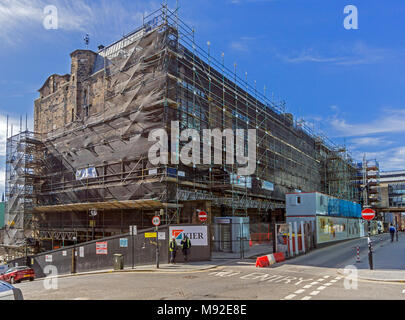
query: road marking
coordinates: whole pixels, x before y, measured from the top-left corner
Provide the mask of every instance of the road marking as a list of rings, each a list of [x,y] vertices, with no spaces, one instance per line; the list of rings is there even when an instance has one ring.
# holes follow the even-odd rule
[[[322,278],[325,278],[326,279],[330,277],[330,276],[327,275]]]
[[[311,285],[306,285],[302,288],[307,289],[313,286]]]
[[[306,289],[300,289],[296,291],[293,293],[298,294],[303,293],[305,290]]]
[[[326,286],[321,286],[316,289],[318,290],[322,290],[326,288]]]
[[[338,281],[339,280],[333,279],[335,280],[330,280],[331,283],[334,283]]]
[[[313,296],[319,294],[320,291],[314,291],[309,294]]]
[[[301,299],[302,300],[309,300],[313,297],[307,296],[306,296]]]
[[[314,285],[320,283],[316,281],[314,282],[312,282],[311,285]]]
[[[405,289],[401,291],[403,292],[401,293],[405,293]]]
[[[327,283],[323,285],[327,286],[331,286],[333,284],[331,283]]]
[[[287,296],[283,299],[285,299],[289,300],[295,297],[297,295],[293,294],[291,294]]]
[[[343,278],[339,276],[334,279],[339,280]]]

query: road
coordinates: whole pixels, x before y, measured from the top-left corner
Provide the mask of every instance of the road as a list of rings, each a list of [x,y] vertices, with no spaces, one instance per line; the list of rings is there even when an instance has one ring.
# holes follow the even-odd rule
[[[70,300],[116,299],[155,300],[173,300],[182,299],[205,300],[209,299],[244,300],[256,299],[277,300],[314,300],[325,299],[329,300],[346,299],[405,299],[405,283],[394,283],[359,280],[356,287],[348,288],[344,286],[348,281],[344,274],[338,273],[339,269],[349,265],[355,265],[355,248],[358,244],[363,249],[362,260],[366,259],[366,250],[367,244],[365,239],[360,239],[347,242],[314,251],[309,254],[291,260],[271,268],[255,268],[253,259],[240,260],[211,270],[188,272],[158,272],[110,273],[59,278],[56,289],[44,289],[44,285],[48,280],[38,280],[15,285],[22,289],[25,299]],[[383,247],[376,246],[375,255],[380,251],[389,250],[389,243],[385,241]],[[405,241],[405,236],[400,240]]]

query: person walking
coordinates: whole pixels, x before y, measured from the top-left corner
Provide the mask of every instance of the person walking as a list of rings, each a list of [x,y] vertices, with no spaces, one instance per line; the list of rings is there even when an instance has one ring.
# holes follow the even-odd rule
[[[174,236],[173,235],[169,243],[170,259],[170,264],[175,264],[176,255],[177,251],[178,248],[177,243]]]
[[[391,242],[395,241],[394,240],[394,237],[396,232],[396,228],[392,225],[394,224],[390,224],[389,233],[390,231],[391,238]]]
[[[189,250],[191,246],[191,242],[187,235],[185,235],[181,242],[182,249],[185,262],[188,262],[188,258]]]

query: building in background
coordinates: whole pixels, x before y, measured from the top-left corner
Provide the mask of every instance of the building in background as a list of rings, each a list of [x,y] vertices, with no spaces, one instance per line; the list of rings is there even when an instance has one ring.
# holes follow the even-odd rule
[[[194,42],[194,31],[182,22],[175,13],[164,7],[145,19],[141,27],[109,46],[100,46],[99,51],[77,50],[71,53],[71,72],[65,75],[51,75],[39,90],[40,96],[34,103],[34,132],[25,131],[7,137],[6,198],[8,202],[6,213],[6,242],[10,245],[23,245],[26,238],[34,238],[46,249],[70,244],[127,232],[130,225],[137,225],[139,229],[150,227],[153,215],[160,214],[164,224],[198,222],[198,209],[208,212],[208,224],[216,217],[249,217],[250,224],[285,220],[285,194],[298,191],[307,192],[320,191],[339,198],[353,201],[358,199],[358,190],[354,178],[357,173],[356,166],[346,149],[338,147],[326,138],[314,133],[301,121],[295,121],[293,115],[285,112],[285,102],[272,101],[245,80],[236,76],[236,69],[230,70],[224,66],[224,59],[218,61]],[[202,136],[203,129],[256,129],[256,173],[250,176],[237,175],[237,165],[217,164],[185,165],[171,157],[168,165],[153,165],[148,159],[148,150],[156,143],[147,140],[153,129],[166,129],[169,136],[169,152],[177,150],[171,149],[171,121],[179,121],[180,130],[195,129]],[[182,148],[187,142],[180,142],[176,148]],[[247,144],[247,133],[242,139]]]
[[[380,173],[381,190],[382,200],[382,208],[385,215],[386,224],[392,223],[397,224],[402,231],[405,227],[404,218],[403,213],[405,213],[405,170],[399,170],[395,171],[384,171]]]

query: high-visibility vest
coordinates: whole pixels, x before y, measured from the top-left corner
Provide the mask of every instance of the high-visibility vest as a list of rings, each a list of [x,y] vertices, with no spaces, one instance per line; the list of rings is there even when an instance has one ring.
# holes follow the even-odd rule
[[[171,252],[175,250],[176,248],[177,250],[177,244],[175,240],[173,241],[172,239],[169,243],[169,251]]]

